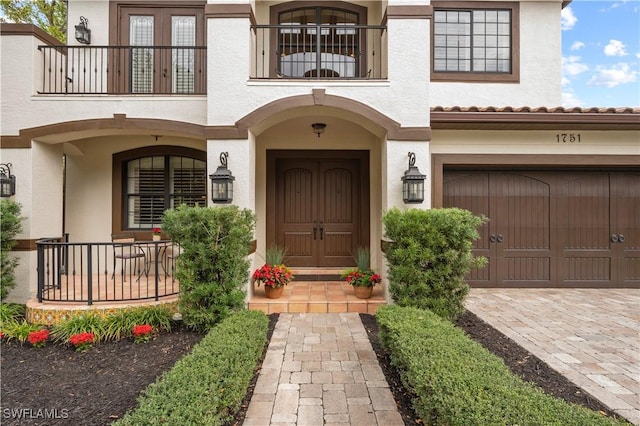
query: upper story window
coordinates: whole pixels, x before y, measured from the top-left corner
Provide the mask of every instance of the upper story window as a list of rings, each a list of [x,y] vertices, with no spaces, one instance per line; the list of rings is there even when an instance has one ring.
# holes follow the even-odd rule
[[[461,2],[434,2],[432,62],[432,81],[499,81],[514,82],[519,81],[519,9],[517,3]]]
[[[278,58],[277,70],[280,76],[294,78],[316,77],[325,78],[361,78],[366,71],[366,30],[361,26],[366,25],[366,9],[354,6],[350,9],[326,6],[309,6],[293,7],[289,3],[272,9],[278,24],[276,53]]]

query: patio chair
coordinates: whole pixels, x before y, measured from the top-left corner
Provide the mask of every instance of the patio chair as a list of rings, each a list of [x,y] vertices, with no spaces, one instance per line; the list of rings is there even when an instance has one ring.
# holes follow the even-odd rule
[[[143,263],[147,260],[144,251],[134,245],[135,241],[135,236],[131,233],[124,233],[122,234],[112,234],[111,238],[113,245],[113,268],[112,279],[114,279],[116,270],[116,260],[121,259],[121,271],[123,276],[123,280],[126,281],[126,276],[125,272],[127,268],[127,262],[134,262],[134,270],[137,270],[138,278],[140,275],[140,268],[137,261],[141,258]],[[131,268],[131,263],[128,267]]]

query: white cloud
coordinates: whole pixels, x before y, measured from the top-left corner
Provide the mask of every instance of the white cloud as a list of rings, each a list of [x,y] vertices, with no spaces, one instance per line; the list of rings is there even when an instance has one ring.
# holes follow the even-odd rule
[[[574,27],[578,20],[574,14],[571,7],[567,7],[561,10],[561,30],[570,30]]]
[[[562,57],[562,75],[571,77],[576,76],[584,72],[588,71],[589,67],[585,64],[581,62],[581,56],[570,56],[568,57]]]
[[[608,68],[604,66],[598,66],[596,69],[597,73],[591,78],[587,84],[590,86],[604,86],[608,88],[612,88],[622,84],[630,83],[636,81],[638,76],[638,72],[631,69],[628,63],[619,63]]]
[[[561,94],[561,98],[562,106],[566,108],[577,107],[584,107],[585,103],[581,100],[573,93],[568,92],[564,92]]]
[[[625,45],[619,40],[611,39],[608,45],[604,47],[604,52],[606,56],[626,56],[627,54]]]
[[[570,48],[573,51],[575,51],[580,49],[586,46],[585,45],[583,42],[577,41],[572,44]]]

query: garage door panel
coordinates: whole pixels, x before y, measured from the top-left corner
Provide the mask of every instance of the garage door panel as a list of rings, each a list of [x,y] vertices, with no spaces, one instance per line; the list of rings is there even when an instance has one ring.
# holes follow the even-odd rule
[[[550,244],[550,184],[544,180],[545,175],[513,173],[494,173],[490,176],[492,193],[496,203],[495,214],[496,246],[499,272],[497,278],[499,285],[516,286],[516,282],[534,281],[541,285],[547,285],[551,279],[552,267]]]
[[[612,179],[616,196],[613,203],[614,213],[617,220],[611,234],[618,236],[616,247],[621,253],[619,257],[618,268],[622,287],[640,287],[640,173],[633,173],[629,172],[616,174]]]
[[[450,172],[444,176],[443,206],[454,206],[468,210],[476,214],[491,218],[489,190],[489,172]],[[473,242],[473,255],[486,257],[488,261],[485,267],[473,269],[467,277],[467,281],[476,287],[482,287],[495,286],[495,262],[490,253],[490,232],[491,223],[487,222],[478,229],[480,238]]]

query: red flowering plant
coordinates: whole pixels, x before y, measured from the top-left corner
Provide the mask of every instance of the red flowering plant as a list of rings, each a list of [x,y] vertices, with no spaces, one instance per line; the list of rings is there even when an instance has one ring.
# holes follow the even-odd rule
[[[353,286],[366,287],[370,287],[381,282],[382,280],[381,276],[373,271],[370,267],[370,251],[366,248],[358,248],[355,258],[357,267],[343,272],[342,277],[344,279]]]
[[[132,333],[134,337],[134,343],[143,343],[147,342],[151,339],[153,331],[152,325],[144,324],[142,325],[135,325],[133,328]]]
[[[255,270],[253,274],[253,279],[258,282],[258,287],[261,282],[266,286],[276,288],[287,285],[294,277],[291,271],[283,262],[286,255],[286,249],[276,245],[272,245],[266,249],[265,258],[266,263],[261,267]]]
[[[159,235],[157,236],[161,235],[161,228],[157,227],[154,227],[152,230],[153,235]]]
[[[89,332],[83,332],[85,333],[80,333],[72,335],[69,340],[72,346],[74,346],[77,352],[85,352],[91,347],[95,340],[94,334]]]
[[[32,344],[35,348],[45,347],[46,342],[49,338],[49,331],[46,329],[30,332],[27,338],[28,342]]]

